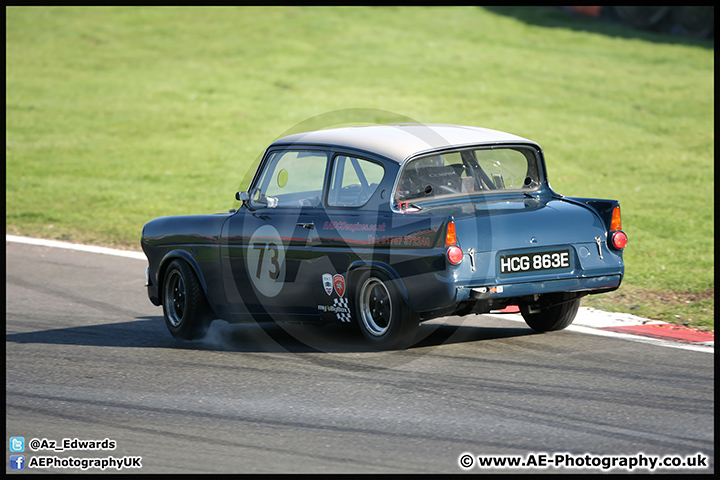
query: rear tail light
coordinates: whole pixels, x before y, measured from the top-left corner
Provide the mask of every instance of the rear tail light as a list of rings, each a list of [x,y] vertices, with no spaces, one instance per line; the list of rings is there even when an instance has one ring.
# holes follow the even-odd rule
[[[463,253],[461,249],[457,246],[450,246],[447,251],[447,258],[450,263],[454,265],[458,265],[462,262],[463,258]]]
[[[446,236],[445,247],[453,246],[457,246],[457,240],[455,222],[451,220],[448,224]]]
[[[448,224],[446,236],[445,246],[448,248],[446,254],[448,262],[454,265],[458,265],[462,262],[463,258],[463,253],[461,249],[457,244],[456,230],[454,221],[450,221]]]
[[[619,205],[613,208],[610,231],[617,231],[622,230],[621,214]]]
[[[612,246],[617,249],[623,249],[627,245],[628,241],[627,235],[622,231],[617,231],[612,234],[611,239]]]
[[[628,238],[626,234],[622,231],[622,225],[620,208],[619,206],[615,206],[612,213],[611,223],[610,227],[611,235],[610,237],[611,241],[611,245],[618,250],[622,250],[626,246],[628,242]]]

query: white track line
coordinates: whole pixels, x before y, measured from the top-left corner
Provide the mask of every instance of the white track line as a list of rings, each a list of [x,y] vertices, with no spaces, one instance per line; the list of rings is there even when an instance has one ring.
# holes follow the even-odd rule
[[[6,241],[20,243],[42,246],[68,249],[73,250],[104,254],[119,256],[143,260],[146,260],[146,256],[141,252],[127,251],[89,245],[73,244],[59,241],[39,239],[35,238],[10,235],[6,235]]]

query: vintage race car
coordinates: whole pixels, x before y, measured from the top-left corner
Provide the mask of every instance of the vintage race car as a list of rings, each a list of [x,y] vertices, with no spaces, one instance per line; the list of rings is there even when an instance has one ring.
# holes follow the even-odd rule
[[[616,200],[563,197],[550,188],[542,148],[533,141],[495,130],[455,125],[399,124],[328,129],[287,136],[272,143],[265,152],[246,191],[236,192],[239,208],[220,214],[155,218],[144,226],[141,243],[149,263],[145,282],[151,303],[162,306],[167,327],[177,339],[201,338],[214,318],[231,322],[305,320],[355,322],[367,340],[379,348],[402,348],[411,344],[421,321],[443,316],[485,313],[515,304],[530,328],[542,332],[564,329],[574,320],[582,296],[612,291],[620,286],[624,272],[623,251],[628,239],[622,230],[619,204]]]

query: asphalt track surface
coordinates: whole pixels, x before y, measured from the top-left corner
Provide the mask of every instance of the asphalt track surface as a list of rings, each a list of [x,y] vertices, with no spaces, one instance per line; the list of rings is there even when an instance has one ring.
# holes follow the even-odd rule
[[[570,330],[541,335],[500,315],[454,317],[422,327],[420,343],[404,351],[375,352],[368,349],[357,332],[340,326],[229,324],[216,320],[204,341],[177,342],[166,331],[161,310],[148,302],[143,285],[145,263],[141,259],[6,242],[6,451],[11,455],[9,437],[25,437],[25,470],[45,456],[72,462],[80,459],[138,457],[141,468],[122,470],[127,473],[605,473],[714,473],[714,354],[633,341],[623,337],[590,335]],[[654,458],[696,462],[693,467],[602,469],[603,457],[628,461]],[[518,458],[532,465],[509,468],[480,468],[479,457]],[[113,440],[114,450],[78,450],[76,440]],[[80,473],[82,468],[54,466],[34,472]],[[47,440],[44,450],[32,451],[31,439]],[[575,462],[576,468],[546,463],[565,458]],[[71,443],[62,451],[49,449],[50,440],[61,446],[64,438]],[[465,470],[459,463],[469,453],[474,465]],[[90,468],[87,472],[115,472]]]

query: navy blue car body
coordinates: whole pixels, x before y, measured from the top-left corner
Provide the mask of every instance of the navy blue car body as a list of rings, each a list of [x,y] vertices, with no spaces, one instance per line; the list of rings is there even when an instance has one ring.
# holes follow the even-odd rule
[[[280,138],[267,149],[247,190],[236,194],[242,205],[229,213],[158,218],[144,225],[141,244],[148,259],[147,292],[154,305],[163,305],[166,322],[173,336],[185,339],[202,337],[212,319],[221,318],[230,322],[308,320],[356,323],[370,343],[382,348],[394,348],[409,344],[420,321],[441,316],[483,313],[517,304],[528,325],[539,331],[559,330],[572,323],[582,296],[618,289],[624,273],[622,254],[627,238],[622,230],[617,200],[564,197],[554,192],[548,182],[542,149],[534,142],[495,130],[447,125],[403,124],[329,129]]]

